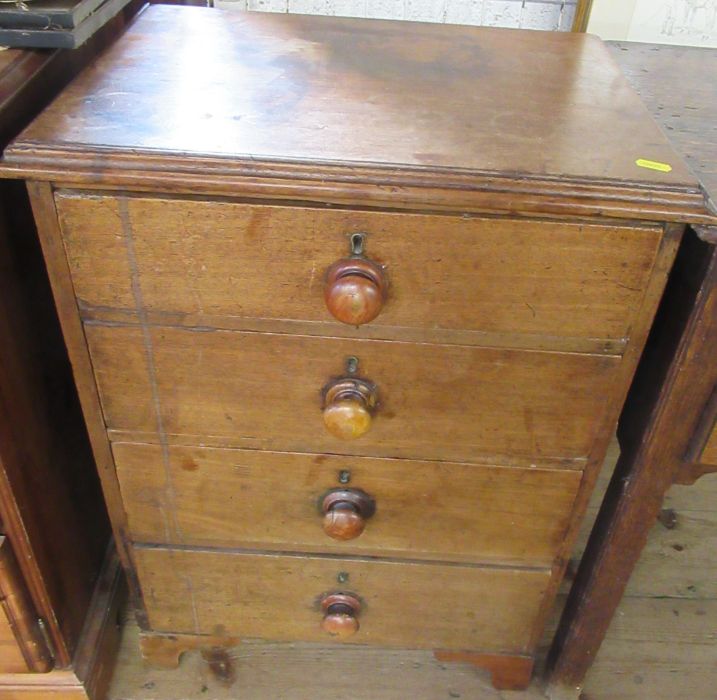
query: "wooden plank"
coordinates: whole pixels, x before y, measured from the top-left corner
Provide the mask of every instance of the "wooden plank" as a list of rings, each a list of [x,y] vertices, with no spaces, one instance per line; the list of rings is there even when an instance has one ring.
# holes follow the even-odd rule
[[[706,475],[692,485],[673,484],[667,492],[661,510],[672,510],[678,513],[695,514],[702,512],[713,513],[717,502],[717,475]],[[594,520],[602,502],[619,455],[619,446],[616,439],[611,444],[603,467],[601,468],[595,488],[591,496],[588,512]]]
[[[625,643],[611,643],[605,653],[600,654],[598,662],[587,678],[585,696],[591,700],[639,700],[663,698],[667,700],[677,697],[713,698],[717,676],[713,670],[717,661],[714,651],[715,643],[679,646],[673,643],[658,644],[647,641],[639,642],[630,641]]]
[[[518,654],[528,652],[535,619],[551,575],[548,569],[487,568],[332,557],[322,557],[135,547],[138,570],[152,631],[191,634],[212,634],[280,640],[325,641],[328,634],[320,627],[323,616],[319,602],[331,591],[351,592],[362,600],[358,631],[340,643],[436,649],[451,649]]]
[[[628,584],[626,594],[633,596],[643,596],[647,595],[701,599],[706,598],[717,598],[717,561],[714,556],[717,546],[717,514],[713,508],[712,512],[692,513],[677,513],[669,528],[658,521],[653,527],[645,547]]]
[[[714,512],[717,501],[717,474],[703,476],[694,486],[673,485],[667,493],[662,509],[671,509],[679,513],[686,511],[691,513],[708,512]]]
[[[671,511],[662,518],[663,523],[656,519],[651,528],[644,547],[629,580],[624,595],[636,597],[659,596],[696,599],[717,598],[717,562],[712,554],[717,549],[717,518],[713,507],[711,511]],[[573,553],[573,561],[577,563],[585,550],[590,528],[583,528]]]
[[[585,696],[591,700],[645,700],[667,700],[678,697],[712,698],[717,680],[717,639],[714,622],[717,617],[717,600],[648,599],[625,598],[613,620],[609,632],[585,683]]]
[[[388,300],[372,327],[385,328],[467,331],[465,342],[482,344],[487,333],[562,337],[569,351],[573,339],[593,340],[594,350],[628,339],[645,292],[663,231],[656,227],[625,227],[502,219],[348,211],[137,197],[123,199],[64,193],[57,195],[57,206],[76,293],[84,307],[136,309],[131,280],[140,288],[145,312],[168,312],[194,320],[197,325],[220,325],[246,318],[309,321],[322,333],[332,334],[336,325],[324,303],[324,277],[330,265],[349,254],[348,234],[366,231],[366,256],[383,266],[389,281]],[[133,246],[136,269],[130,269],[127,237]]]
[[[612,622],[606,639],[608,648],[616,642],[627,644],[631,642],[653,642],[668,647],[671,643],[676,649],[681,646],[714,644],[717,640],[717,629],[714,624],[717,617],[717,599],[694,600],[679,598],[661,598],[658,590],[645,597],[627,597]],[[618,655],[607,651],[607,657]],[[682,651],[676,651],[676,655],[682,656]],[[717,649],[713,649],[713,653],[717,656]],[[683,652],[690,652],[687,647]]]
[[[193,332],[161,327],[150,328],[145,336],[138,327],[85,326],[108,428],[135,434],[137,442],[155,442],[174,437],[210,445],[381,456],[528,465],[584,459],[592,448],[596,429],[605,416],[606,405],[620,383],[621,364],[618,358],[389,342],[218,331]],[[331,436],[323,425],[321,389],[344,370],[345,357],[359,357],[359,374],[377,385],[380,404],[369,432],[357,440],[347,441]],[[149,348],[152,366],[146,365]],[[429,370],[441,366],[441,373]]]
[[[132,539],[141,542],[371,555],[412,558],[550,565],[562,541],[581,478],[580,472],[567,470],[520,469],[405,460],[373,459],[324,455],[174,447],[168,448],[169,472],[165,472],[161,446],[115,443],[113,449]],[[318,508],[325,493],[335,489],[360,489],[375,499],[376,511],[366,522],[366,528],[359,538],[341,542],[329,538],[322,528],[323,513]],[[351,481],[342,484],[339,479],[342,473]],[[178,534],[167,523],[175,520]]]

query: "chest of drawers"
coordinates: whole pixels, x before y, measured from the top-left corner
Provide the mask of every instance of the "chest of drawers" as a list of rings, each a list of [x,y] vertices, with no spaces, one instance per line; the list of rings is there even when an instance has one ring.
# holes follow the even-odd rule
[[[498,687],[527,684],[536,647],[685,224],[708,218],[702,194],[595,37],[294,16],[223,14],[214,10],[155,6],[144,12],[113,49],[78,79],[6,152],[4,173],[26,177],[118,544],[133,586],[145,654],[168,663],[187,647],[232,645],[244,638],[320,641],[432,649],[445,660],[464,660],[489,669]]]

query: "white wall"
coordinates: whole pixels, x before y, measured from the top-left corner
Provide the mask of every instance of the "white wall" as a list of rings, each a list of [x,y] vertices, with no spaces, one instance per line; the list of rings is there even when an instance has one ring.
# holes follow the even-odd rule
[[[597,34],[604,39],[627,40],[631,41],[712,47],[717,47],[717,0],[594,0],[588,31]]]
[[[596,34],[605,40],[626,40],[637,0],[594,0],[589,20],[587,32]]]
[[[275,12],[283,12],[406,20],[477,25],[516,27],[551,30],[571,30],[577,0],[214,0],[214,6],[226,9]]]

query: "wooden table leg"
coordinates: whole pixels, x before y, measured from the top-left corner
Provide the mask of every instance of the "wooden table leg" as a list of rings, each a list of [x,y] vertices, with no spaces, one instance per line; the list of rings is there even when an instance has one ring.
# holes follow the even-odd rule
[[[717,249],[689,230],[678,257],[664,299],[621,419],[620,435],[622,452],[586,548],[548,659],[547,670],[549,695],[555,698],[576,695],[605,635],[637,561],[660,511],[666,490],[684,473],[685,455],[689,455],[717,381]]]

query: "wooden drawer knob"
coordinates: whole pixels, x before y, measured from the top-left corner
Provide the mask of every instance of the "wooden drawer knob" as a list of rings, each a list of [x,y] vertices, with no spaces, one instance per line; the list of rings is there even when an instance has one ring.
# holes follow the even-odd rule
[[[375,500],[359,489],[335,489],[325,495],[321,504],[321,509],[324,515],[323,522],[323,528],[326,534],[335,540],[351,540],[361,535],[365,528],[366,522],[375,512]]]
[[[372,415],[377,402],[375,387],[364,380],[353,378],[342,378],[328,385],[324,390],[323,420],[328,431],[337,438],[344,440],[349,440],[357,438],[363,435],[370,429],[372,422]]]
[[[326,281],[324,293],[326,306],[335,319],[347,324],[357,326],[368,323],[377,317],[381,310],[385,301],[387,289],[387,281],[381,266],[363,256],[363,234],[353,234],[352,239],[352,255],[336,262],[329,267],[326,273]]]
[[[357,618],[361,608],[361,604],[357,597],[350,594],[337,593],[328,595],[322,600],[321,604],[324,615],[321,628],[333,637],[344,638],[354,635],[359,629],[359,622]]]

